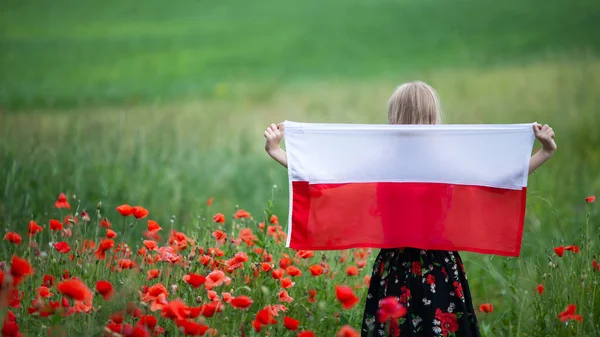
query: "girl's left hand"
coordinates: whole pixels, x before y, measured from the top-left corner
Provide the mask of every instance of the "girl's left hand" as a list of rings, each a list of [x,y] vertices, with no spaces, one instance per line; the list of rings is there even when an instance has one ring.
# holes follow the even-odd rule
[[[553,130],[550,126],[546,124],[542,126],[542,125],[537,123],[533,125],[535,137],[542,143],[543,149],[545,151],[549,154],[553,154],[556,150],[557,146],[554,139],[554,135],[555,135]]]

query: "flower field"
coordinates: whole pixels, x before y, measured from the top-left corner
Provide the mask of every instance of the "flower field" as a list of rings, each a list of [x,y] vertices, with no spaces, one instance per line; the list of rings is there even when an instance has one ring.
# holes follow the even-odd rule
[[[2,330],[2,337],[29,335],[66,336],[94,335],[138,337],[149,336],[325,336],[348,337],[359,336],[362,297],[370,281],[369,259],[373,252],[369,249],[352,249],[331,255],[310,251],[295,251],[282,248],[286,237],[278,218],[268,210],[257,218],[241,208],[231,215],[216,212],[199,223],[201,227],[210,228],[211,235],[198,236],[196,232],[179,232],[173,220],[166,222],[153,219],[151,210],[126,204],[116,207],[117,215],[99,203],[94,213],[73,209],[66,195],[61,193],[47,219],[31,219],[24,233],[6,232],[2,245],[10,245],[11,257],[0,263]],[[598,302],[595,298],[600,277],[600,264],[593,257],[599,252],[587,225],[582,245],[555,246],[549,273],[544,273],[539,285],[525,291],[533,300],[535,319],[551,328],[556,334],[588,336],[581,326],[587,324],[588,333],[597,324]],[[386,324],[392,336],[399,332],[396,322],[407,314],[401,298],[389,297],[381,301],[377,319]],[[557,295],[578,287],[581,298],[567,293],[563,311],[542,310],[543,305]],[[491,303],[475,303],[479,309],[479,320],[486,322],[488,315],[502,315],[503,308]],[[442,336],[453,336],[457,328],[452,323],[452,313],[447,313],[440,324]],[[143,236],[129,242],[122,240],[127,231],[138,227],[143,229]],[[569,284],[570,273],[580,270],[576,284]],[[590,207],[596,200],[591,195],[584,202]],[[209,198],[206,209],[210,212],[213,200]]]

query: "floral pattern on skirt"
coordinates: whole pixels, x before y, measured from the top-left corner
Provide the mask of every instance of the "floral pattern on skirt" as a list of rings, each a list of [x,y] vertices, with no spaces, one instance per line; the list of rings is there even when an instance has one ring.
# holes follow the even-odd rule
[[[361,337],[402,337],[411,336],[434,337],[479,337],[480,333],[463,264],[458,252],[427,250],[411,248],[401,248],[399,249],[381,249],[376,259],[366,302],[361,333]],[[408,309],[407,315],[399,319],[397,324],[386,324],[377,322],[377,312],[380,300],[393,295]]]

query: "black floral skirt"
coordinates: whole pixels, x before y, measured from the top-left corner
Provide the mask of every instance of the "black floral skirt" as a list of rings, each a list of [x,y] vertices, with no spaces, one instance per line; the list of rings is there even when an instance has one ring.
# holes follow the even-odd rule
[[[457,252],[426,250],[409,248],[382,249],[376,259],[366,302],[361,337],[404,337],[408,336],[437,337],[479,337],[480,335],[463,264]],[[396,296],[409,312],[393,324],[377,322],[377,313],[380,300],[390,296]]]

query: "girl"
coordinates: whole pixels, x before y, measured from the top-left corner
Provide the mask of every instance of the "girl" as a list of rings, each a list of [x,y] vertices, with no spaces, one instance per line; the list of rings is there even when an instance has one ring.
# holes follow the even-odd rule
[[[387,336],[402,337],[411,336],[444,337],[448,336],[463,337],[480,336],[478,325],[462,260],[457,251],[437,251],[405,247],[393,249],[381,249],[375,261],[363,318],[362,337]],[[425,83],[417,81],[400,85],[390,98],[388,108],[388,121],[392,124],[441,124],[441,109],[436,91]],[[543,147],[530,158],[529,175],[549,159],[556,150],[553,130],[547,125],[534,124],[533,129],[536,138],[542,143]],[[408,310],[407,315],[400,319],[396,328],[391,331],[376,319],[379,301],[389,296],[395,296]],[[281,149],[280,145],[284,132],[282,125],[271,124],[264,133],[266,140],[265,149],[271,157],[285,167],[287,167],[286,153]],[[421,268],[429,269],[426,277],[422,276]]]

